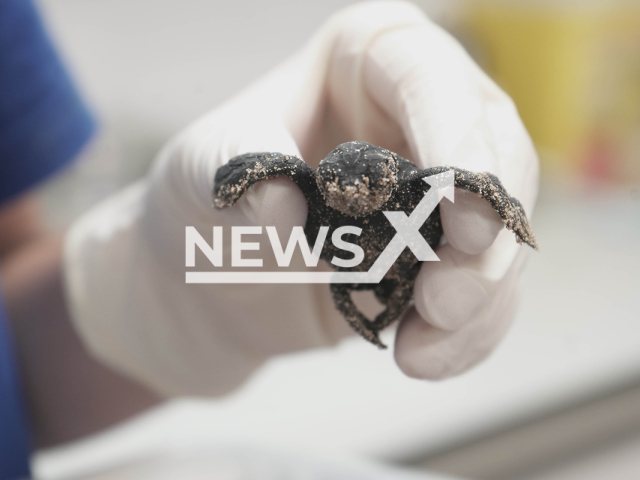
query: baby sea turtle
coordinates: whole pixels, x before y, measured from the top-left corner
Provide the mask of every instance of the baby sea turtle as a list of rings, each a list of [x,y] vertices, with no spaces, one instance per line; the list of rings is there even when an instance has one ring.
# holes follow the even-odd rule
[[[353,225],[362,229],[360,236],[349,234],[344,236],[345,241],[358,245],[364,250],[365,258],[358,266],[350,268],[337,267],[329,262],[335,257],[342,258],[351,255],[327,242],[319,256],[339,271],[367,271],[396,234],[396,230],[384,215],[384,211],[402,211],[409,215],[431,187],[422,178],[453,170],[455,187],[475,193],[487,200],[500,215],[507,228],[514,232],[518,243],[525,243],[537,250],[537,244],[520,202],[507,194],[497,177],[489,173],[476,173],[453,167],[436,167],[422,170],[409,161],[390,151],[368,143],[354,141],[340,145],[326,156],[315,171],[298,157],[276,153],[248,153],[235,157],[217,171],[214,184],[214,204],[218,209],[232,205],[256,182],[284,175],[292,179],[302,191],[308,203],[308,216],[304,230],[309,244],[314,245],[321,226],[329,226],[328,238],[336,228]],[[413,287],[421,264],[409,248],[405,249],[379,284],[330,284],[336,307],[355,331],[371,342],[384,349],[378,333],[401,316],[412,300]],[[362,314],[351,299],[351,292],[356,290],[371,290],[385,308],[372,321]],[[443,233],[438,206],[418,231],[434,250],[439,244]]]

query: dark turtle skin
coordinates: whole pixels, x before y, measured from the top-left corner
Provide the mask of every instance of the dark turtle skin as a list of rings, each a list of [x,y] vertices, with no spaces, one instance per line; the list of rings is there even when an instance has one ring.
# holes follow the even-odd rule
[[[334,256],[347,260],[353,255],[335,247],[332,242],[326,242],[320,257],[336,269],[342,271],[368,271],[397,232],[384,215],[382,211],[402,211],[409,215],[431,187],[422,178],[454,169],[454,186],[475,193],[487,200],[500,215],[507,228],[514,232],[518,243],[525,243],[537,250],[537,243],[520,202],[507,194],[497,177],[489,173],[476,173],[453,167],[436,167],[423,170],[395,153],[365,142],[349,142],[339,146],[326,156],[315,171],[298,157],[276,153],[248,153],[233,158],[216,172],[214,184],[214,204],[218,209],[232,205],[256,182],[287,175],[301,189],[308,203],[308,216],[304,231],[310,245],[314,245],[321,226],[329,226],[327,238],[331,238],[333,231],[341,226],[355,226],[363,229],[359,236],[353,234],[343,235],[344,240],[362,247],[366,256],[358,266],[351,268],[337,267],[330,262]],[[384,349],[378,333],[399,318],[412,301],[414,283],[421,265],[408,247],[403,252],[379,284],[330,284],[335,305],[353,329],[367,340]],[[351,291],[370,289],[385,308],[372,321],[359,311],[351,297]],[[419,230],[433,250],[440,244],[443,233],[438,205]]]

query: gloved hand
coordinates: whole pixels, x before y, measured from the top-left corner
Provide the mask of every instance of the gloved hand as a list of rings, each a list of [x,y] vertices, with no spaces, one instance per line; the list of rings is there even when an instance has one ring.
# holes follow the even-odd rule
[[[204,235],[215,225],[273,225],[286,235],[293,226],[306,224],[307,204],[300,190],[286,177],[259,183],[232,208],[221,211],[212,208],[213,181],[216,170],[232,157],[245,152],[272,151],[298,155],[314,167],[335,145],[350,140],[364,140],[395,151],[422,167],[450,165],[497,174],[510,194],[519,198],[530,215],[537,192],[537,158],[511,100],[485,76],[453,38],[428,20],[414,5],[398,2],[356,4],[330,19],[301,51],[224,105],[189,126],[162,150],[147,178],[92,210],[75,223],[66,240],[65,262],[68,297],[76,327],[92,353],[113,368],[136,379],[164,395],[224,393],[234,388],[267,358],[276,354],[333,344],[351,332],[334,307],[327,285],[185,285],[184,242],[185,226],[193,226]],[[462,372],[485,357],[501,338],[513,314],[525,251],[503,227],[500,217],[478,196],[457,191],[455,205],[443,200],[441,210],[447,244],[436,251],[441,261],[424,264],[415,286],[415,306],[401,322],[394,350],[400,368],[411,376],[436,379]],[[277,270],[274,259],[265,259],[264,269]],[[231,253],[225,248],[225,266]]]

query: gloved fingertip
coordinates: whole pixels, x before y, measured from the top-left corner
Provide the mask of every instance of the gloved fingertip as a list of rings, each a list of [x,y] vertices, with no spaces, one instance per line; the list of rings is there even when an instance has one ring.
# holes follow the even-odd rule
[[[424,321],[413,307],[406,313],[399,326],[396,335],[394,354],[397,365],[406,375],[412,378],[428,380],[441,380],[447,378],[452,368],[444,355],[434,355],[432,350],[441,341],[446,340],[451,333],[436,328]]]
[[[457,267],[447,258],[443,258],[441,262],[425,265],[417,277],[414,292],[415,306],[418,312],[425,321],[444,330],[455,331],[476,318],[478,314],[489,302],[489,297],[485,288],[472,276],[467,272]]]
[[[238,202],[245,215],[253,225],[274,226],[278,232],[286,233],[290,232],[293,226],[304,226],[306,222],[308,207],[305,196],[292,180],[286,177],[279,177],[255,184],[245,195],[242,203]]]
[[[494,242],[500,232],[504,227],[504,223],[499,215],[488,202],[474,193],[455,189],[455,203],[444,201],[440,204],[441,219],[444,233],[449,244],[457,250],[473,255],[479,254],[488,249]]]

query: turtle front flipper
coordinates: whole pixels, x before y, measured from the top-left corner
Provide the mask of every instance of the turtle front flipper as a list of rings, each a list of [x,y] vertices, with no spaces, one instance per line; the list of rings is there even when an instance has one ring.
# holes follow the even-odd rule
[[[489,172],[478,173],[455,167],[437,167],[420,171],[412,177],[412,183],[426,189],[430,188],[422,181],[422,177],[438,174],[450,170],[455,170],[455,177],[454,186],[474,193],[487,200],[500,216],[508,229],[514,232],[518,243],[525,243],[538,251],[538,246],[536,238],[532,230],[523,207],[519,200],[509,195],[497,177]]]
[[[214,181],[214,205],[218,208],[223,208],[235,204],[240,197],[254,184],[261,181],[282,176],[286,176],[292,179],[301,189],[307,198],[317,189],[313,169],[296,156],[277,153],[263,152],[261,153],[249,153],[237,156],[217,170]]]

